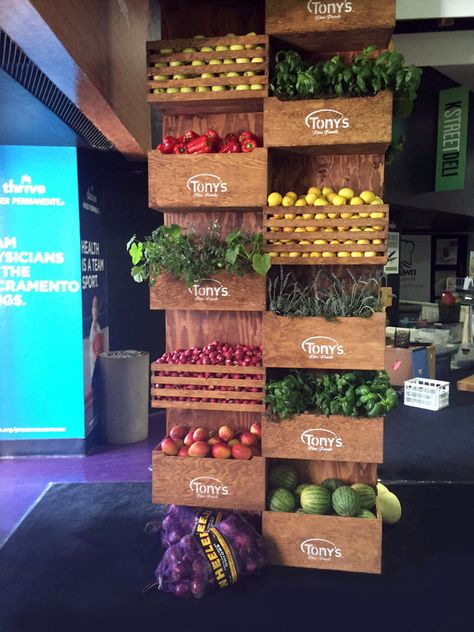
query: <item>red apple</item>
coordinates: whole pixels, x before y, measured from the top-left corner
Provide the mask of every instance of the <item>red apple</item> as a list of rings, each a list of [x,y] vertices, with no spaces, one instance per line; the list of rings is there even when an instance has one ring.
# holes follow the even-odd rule
[[[261,428],[261,424],[258,422],[254,422],[251,427],[250,430],[250,432],[260,438],[261,438],[261,432],[262,432]]]
[[[190,430],[184,439],[184,445],[190,447],[195,441],[193,437],[193,434]]]
[[[240,444],[232,446],[232,456],[234,459],[245,460],[249,460],[252,456],[252,452],[250,447]]]
[[[234,431],[231,427],[227,426],[221,426],[218,431],[218,435],[221,440],[225,442],[228,442],[233,439],[234,435]]]
[[[177,456],[183,457],[184,456],[188,456],[188,452],[189,448],[186,446],[182,446],[179,450]]]
[[[237,439],[231,439],[228,443],[229,446],[233,447],[235,445],[240,445],[240,441]]]
[[[162,440],[161,445],[162,452],[167,455],[172,456],[173,456],[177,455],[179,448],[175,442],[170,437],[166,437],[166,438]]]
[[[203,442],[207,441],[209,437],[209,433],[207,429],[202,427],[200,427],[195,430],[193,434],[193,438],[195,442]]]
[[[248,431],[243,431],[240,437],[240,440],[243,445],[251,447],[252,446],[257,446],[258,442],[257,436]]]
[[[226,443],[221,442],[212,446],[211,451],[213,457],[217,459],[226,459],[231,458],[232,454],[231,449]]]
[[[257,446],[251,446],[250,448],[252,453],[252,457],[257,456],[261,456],[261,449]]]
[[[178,440],[176,439],[184,440],[189,430],[188,426],[184,425],[177,425],[179,426],[175,426],[170,430],[169,435],[173,440]]]
[[[178,448],[179,450],[182,446],[183,448],[184,443],[183,439],[174,439],[174,441]]]
[[[192,457],[208,457],[210,449],[206,442],[202,441],[197,441],[190,446],[188,450],[188,455]]]
[[[219,443],[223,443],[222,442],[217,436],[213,436],[208,439],[207,443],[209,446],[213,446]]]

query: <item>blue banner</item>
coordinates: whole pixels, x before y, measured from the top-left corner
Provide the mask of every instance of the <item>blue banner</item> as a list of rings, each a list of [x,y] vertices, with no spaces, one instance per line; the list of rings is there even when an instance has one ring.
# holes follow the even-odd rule
[[[0,436],[0,440],[76,438],[84,438],[81,272],[77,168],[76,149],[70,148],[0,146]]]

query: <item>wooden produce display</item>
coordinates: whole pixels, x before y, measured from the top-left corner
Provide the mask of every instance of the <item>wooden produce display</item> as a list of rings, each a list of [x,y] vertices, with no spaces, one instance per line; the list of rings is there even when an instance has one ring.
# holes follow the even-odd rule
[[[156,408],[172,408],[206,410],[217,410],[231,412],[263,412],[264,408],[262,401],[264,396],[263,389],[265,382],[265,370],[260,367],[236,367],[188,364],[161,364],[155,361],[151,366],[151,407]],[[228,378],[229,374],[239,377]],[[203,377],[196,377],[197,373]],[[252,389],[247,392],[246,388]]]
[[[150,290],[150,309],[168,309],[197,310],[203,311],[216,310],[240,311],[244,304],[247,311],[256,311],[261,312],[265,307],[265,277],[254,273],[241,276],[225,273],[220,273],[208,279],[204,279],[188,288],[184,281],[176,279],[168,273],[159,276],[156,283]]]
[[[395,0],[357,0],[330,2],[314,0],[284,0],[266,0],[266,9],[265,32],[282,40],[287,44],[310,51],[348,51],[359,50],[371,43],[380,48],[385,48],[389,43],[395,23]]]
[[[307,368],[381,370],[385,367],[385,313],[375,313],[369,318],[350,317],[346,318],[338,318],[332,321],[317,317],[280,317],[270,312],[265,312],[263,319],[263,335],[264,363],[266,367]]]
[[[273,458],[312,459],[319,461],[335,461],[348,462],[383,463],[383,431],[384,425],[383,418],[356,418],[333,415],[328,417],[312,414],[301,414],[290,419],[286,419],[276,422],[264,418],[262,429],[262,443],[264,456]]]
[[[189,209],[230,208],[262,207],[265,203],[266,197],[267,149],[258,148],[249,153],[222,154],[218,153],[185,155],[166,155],[156,151],[149,152],[149,205],[158,210],[163,208],[188,210]]]
[[[261,511],[265,505],[265,460],[261,457],[254,457],[247,461],[230,459],[222,460],[210,458],[176,457],[164,455],[161,451],[154,449],[152,459],[153,478],[152,497],[154,503],[167,504],[176,504],[200,507],[211,507]]]
[[[371,97],[284,101],[274,97],[266,99],[264,108],[265,134],[265,142],[267,147],[304,148],[310,147],[312,151],[324,154],[352,153],[356,154],[385,152],[391,141],[392,135],[392,92],[381,92]]]

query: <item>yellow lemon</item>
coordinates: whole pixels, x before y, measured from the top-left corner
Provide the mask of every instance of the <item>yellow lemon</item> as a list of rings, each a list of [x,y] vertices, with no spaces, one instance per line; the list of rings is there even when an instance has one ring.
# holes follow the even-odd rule
[[[270,227],[270,232],[278,232],[279,230],[279,228],[277,227]]]
[[[376,196],[370,204],[373,205],[377,205],[382,204],[384,203],[382,199],[380,197]]]
[[[367,227],[362,230],[365,232],[375,232],[374,228],[370,227]],[[361,229],[356,229],[359,230]]]
[[[318,239],[313,242],[314,245],[326,245],[327,243],[327,241],[326,240]]]
[[[270,244],[274,244],[276,240],[268,239],[268,241]]]
[[[369,240],[365,239],[358,239],[356,243],[359,245],[366,245],[370,243]]]
[[[350,219],[352,217],[352,213],[348,212],[344,213],[340,213],[342,214],[340,215],[342,219]]]
[[[311,243],[311,241],[307,240],[300,240],[298,243],[301,245],[310,245]]]
[[[318,197],[316,194],[312,193],[308,193],[305,197],[306,203],[309,205],[313,205],[315,201]]]
[[[347,198],[343,196],[340,195],[336,195],[332,198],[331,203],[332,204],[338,206],[345,205],[347,201]]]
[[[305,232],[305,228],[299,226],[294,229],[294,232],[298,233],[301,232]]]
[[[293,251],[289,253],[289,257],[291,258],[295,258],[300,256],[300,253],[298,252]]]
[[[338,195],[343,197],[347,199],[348,200],[354,197],[354,191],[350,188],[346,187],[339,190]]]
[[[351,252],[351,257],[358,258],[364,257],[363,256],[363,252],[355,251],[356,252]]]
[[[289,226],[284,226],[283,228],[283,232],[293,232],[293,227]]]
[[[345,257],[349,257],[350,255],[350,253],[349,252],[341,251],[339,252],[337,252],[337,257],[341,258]]]
[[[324,228],[323,232],[335,232],[333,228],[331,227],[328,227]]]
[[[322,195],[326,197],[330,196],[328,195],[330,194],[334,194],[334,192],[332,188],[330,187],[323,187],[322,191]]]
[[[287,252],[281,252],[280,255],[280,257],[288,257],[289,255],[289,253]]]
[[[322,251],[322,257],[324,258],[335,257],[335,253],[331,252],[324,251],[323,253]]]
[[[304,198],[302,199],[297,199],[295,203],[295,206],[306,206],[307,204],[306,200]]]
[[[359,196],[363,201],[364,203],[369,204],[373,201],[376,196],[375,195],[372,191],[362,191]]]
[[[372,244],[377,245],[378,245],[382,244],[382,240],[380,239],[374,239],[373,241],[372,239]]]
[[[361,218],[360,214],[352,214],[351,219],[359,219]]]
[[[349,230],[349,232],[361,232],[361,229],[357,227],[351,227]]]
[[[373,227],[374,231],[379,231],[383,230],[383,226],[376,226],[374,225]]]
[[[286,239],[281,239],[280,242],[282,244],[286,244],[290,243],[290,240]]]
[[[338,226],[337,229],[337,231],[342,232],[342,231],[346,231],[347,229],[347,227],[342,226]]]
[[[284,218],[288,220],[292,220],[295,219],[296,215],[294,214],[286,213],[284,216]]]
[[[326,206],[329,204],[327,200],[323,198],[320,197],[316,199],[313,204],[315,206]]]
[[[277,257],[278,255],[278,253],[276,252],[268,252],[269,256],[272,257]]]
[[[318,213],[314,216],[316,220],[320,220],[327,219],[327,215],[324,213]]]
[[[311,255],[309,254],[311,253],[305,252],[301,254],[301,257],[306,258],[307,258]]]
[[[302,218],[305,219],[310,220],[314,219],[314,214],[306,213],[302,215]]]
[[[295,218],[296,220],[300,220],[304,218],[303,217],[302,215],[296,215]]]
[[[364,201],[359,197],[354,197],[350,199],[350,205],[363,205],[364,203]]]
[[[282,205],[286,207],[290,206],[294,206],[296,199],[291,196],[284,196],[282,200]]]
[[[284,217],[284,215],[280,214],[273,214],[271,217],[271,219],[283,219]]]
[[[368,251],[364,252],[364,257],[368,258],[377,256],[376,255],[376,252],[372,251]]]
[[[315,232],[317,231],[317,227],[310,226],[306,226],[308,227],[305,227],[306,232]]]
[[[320,197],[321,195],[321,190],[317,187],[309,187],[307,194],[310,195],[315,195],[316,197]]]
[[[280,193],[276,192],[272,192],[268,197],[267,201],[268,205],[268,206],[272,207],[281,205],[283,199]]]
[[[340,245],[340,242],[338,240],[334,239],[330,241],[330,245]]]
[[[293,191],[290,191],[286,193],[285,196],[289,196],[294,198],[295,199],[299,198],[298,197],[297,193]]]
[[[346,245],[353,245],[354,243],[354,241],[350,239],[349,239],[342,242]]]
[[[377,219],[385,217],[383,212],[371,212],[370,214],[370,218]]]
[[[310,257],[313,258],[319,258],[321,257],[321,253],[316,251],[312,251],[314,252],[309,253]]]
[[[370,215],[370,213],[366,212],[361,212],[363,211],[359,212],[359,216],[362,218],[368,218]]]
[[[328,212],[327,216],[331,219],[334,219],[339,217],[339,214],[337,213],[332,212]]]
[[[333,203],[332,201],[336,195],[333,191],[329,191],[325,196],[329,202],[330,203],[332,204]]]

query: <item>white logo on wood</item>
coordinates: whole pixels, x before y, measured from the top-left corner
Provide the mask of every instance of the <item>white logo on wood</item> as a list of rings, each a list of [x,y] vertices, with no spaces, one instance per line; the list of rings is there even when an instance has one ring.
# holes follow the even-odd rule
[[[189,486],[197,498],[216,499],[220,497],[229,495],[228,487],[223,484],[219,479],[212,477],[198,477],[190,481]]]
[[[328,360],[333,360],[335,356],[344,355],[344,347],[335,340],[329,337],[323,336],[315,336],[306,339],[301,344],[302,350],[307,353],[309,359]]]
[[[226,286],[216,279],[206,278],[208,279],[202,279],[199,283],[195,283],[191,288],[188,288],[188,292],[193,296],[196,302],[216,302],[223,298],[228,297],[230,293],[228,288]]]
[[[300,546],[301,551],[305,554],[308,560],[313,561],[319,561],[330,562],[337,558],[341,558],[343,557],[341,549],[332,542],[324,539],[313,538],[303,541]]]
[[[319,21],[326,20],[341,19],[343,14],[352,12],[352,2],[349,1],[323,2],[316,0],[309,0],[307,3],[307,10],[314,15],[315,19]]]
[[[303,444],[307,446],[308,450],[318,452],[332,452],[337,448],[343,448],[343,443],[342,438],[334,433],[335,432],[322,428],[314,428],[303,431],[300,438]]]
[[[194,198],[218,198],[220,193],[226,193],[228,190],[227,183],[223,181],[218,175],[202,173],[191,176],[187,181],[187,189],[192,193]]]
[[[330,109],[321,109],[309,113],[305,119],[305,125],[312,130],[312,135],[321,135],[338,134],[341,130],[350,128],[350,121],[344,114],[336,110]]]

